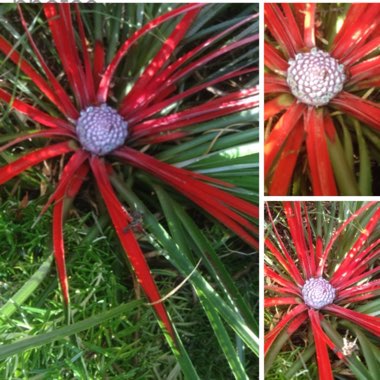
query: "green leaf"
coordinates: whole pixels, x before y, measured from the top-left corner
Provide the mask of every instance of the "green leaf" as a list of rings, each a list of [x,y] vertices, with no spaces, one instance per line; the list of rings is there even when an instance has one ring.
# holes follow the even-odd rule
[[[56,329],[50,332],[33,337],[22,339],[14,343],[4,345],[0,346],[0,360],[6,359],[8,356],[18,354],[27,350],[43,345],[51,343],[55,341],[60,340],[103,323],[110,319],[116,318],[129,313],[138,307],[141,303],[141,301],[133,301],[127,304],[122,304],[105,312],[67,326]],[[133,333],[135,330],[131,328],[130,333]]]
[[[372,179],[371,164],[366,142],[363,136],[360,123],[356,120],[353,120],[355,130],[359,147],[360,164],[359,181],[359,188],[362,195],[372,195]]]

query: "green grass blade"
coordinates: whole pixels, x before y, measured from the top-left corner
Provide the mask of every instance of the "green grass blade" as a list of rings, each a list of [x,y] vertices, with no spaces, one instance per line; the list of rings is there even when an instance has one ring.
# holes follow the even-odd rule
[[[105,312],[67,326],[62,327],[53,331],[33,337],[22,339],[14,343],[0,346],[0,360],[6,359],[10,355],[18,354],[27,350],[59,340],[78,333],[105,322],[110,319],[116,318],[129,313],[138,307],[141,302],[139,301],[133,301],[126,304],[122,304]],[[131,333],[133,333],[134,329],[131,329]]]
[[[50,271],[53,260],[53,255],[51,254],[41,265],[37,270],[23,286],[15,293],[13,297],[8,300],[0,309],[0,319],[9,318],[29,297],[39,286],[44,280]]]
[[[229,336],[223,324],[221,319],[216,311],[208,304],[207,299],[204,299],[204,295],[200,295],[201,301],[209,320],[212,327],[216,333],[216,336],[231,369],[234,375],[236,380],[248,380],[248,377],[240,360],[235,349],[232,344]]]

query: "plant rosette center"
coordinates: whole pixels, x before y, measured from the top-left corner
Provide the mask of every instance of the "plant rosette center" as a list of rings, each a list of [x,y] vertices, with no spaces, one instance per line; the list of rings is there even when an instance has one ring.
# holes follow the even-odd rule
[[[344,66],[326,52],[313,47],[310,52],[297,54],[294,59],[288,60],[287,82],[292,93],[299,101],[308,105],[317,107],[325,105],[339,93],[342,91],[346,76],[344,72]]]
[[[124,144],[125,140],[128,135],[128,123],[120,116],[116,110],[106,104],[103,104],[99,106],[90,106],[80,112],[80,116],[76,122],[76,130],[79,141],[84,149],[96,155],[101,156],[109,153]]]
[[[334,287],[328,281],[321,277],[317,278],[311,278],[306,281],[302,288],[302,294],[305,304],[310,307],[316,309],[320,309],[330,304],[334,301],[336,295],[336,291]]]

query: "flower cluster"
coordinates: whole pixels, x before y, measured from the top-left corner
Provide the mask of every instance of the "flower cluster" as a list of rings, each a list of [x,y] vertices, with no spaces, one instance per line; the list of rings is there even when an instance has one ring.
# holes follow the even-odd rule
[[[380,4],[352,4],[345,8],[335,4],[298,3],[294,4],[269,4],[265,5],[266,40],[264,49],[266,70],[265,77],[265,105],[266,135],[264,158],[266,190],[269,195],[307,194],[322,195],[369,195],[380,192],[375,186],[373,179],[378,174],[378,141],[380,133],[380,105],[378,101],[378,93],[380,85]]]

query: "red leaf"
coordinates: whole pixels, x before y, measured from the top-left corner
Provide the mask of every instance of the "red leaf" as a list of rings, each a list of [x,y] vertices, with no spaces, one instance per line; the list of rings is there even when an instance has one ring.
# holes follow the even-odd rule
[[[349,8],[347,13],[345,16],[344,21],[339,31],[335,37],[333,43],[333,47],[335,46],[339,46],[339,45],[344,36],[351,34],[348,30],[355,24],[360,24],[359,20],[362,16],[366,10],[367,6],[367,4],[352,4]]]
[[[343,32],[338,34],[334,40],[332,48],[331,55],[339,60],[343,59],[357,49],[361,48],[365,43],[367,39],[379,26],[380,7],[376,4],[352,4],[346,17],[342,28]]]
[[[310,49],[316,46],[315,39],[315,21],[316,3],[307,3],[306,5],[305,3],[304,18],[304,39],[306,47]]]
[[[338,292],[349,287],[350,286],[361,281],[366,278],[370,278],[373,274],[377,273],[380,269],[379,265],[369,271],[367,266],[366,269],[363,273],[358,274],[358,267],[359,269],[359,273],[362,266],[362,264],[355,269],[351,272],[350,277],[349,279],[345,279],[345,281],[341,281],[343,280],[338,278],[334,286],[336,290]],[[374,257],[375,257],[380,254],[380,250],[377,250],[373,252]],[[371,254],[367,259],[369,258],[373,258]],[[369,263],[365,263],[365,265],[367,264]]]
[[[296,46],[298,51],[299,50],[305,45],[302,37],[300,29],[296,21],[291,5],[287,3],[282,3],[281,6],[283,10],[285,15],[285,19],[287,23],[287,27],[291,35],[295,42],[295,46]]]
[[[292,278],[299,287],[304,284],[304,280],[301,275],[296,265],[283,242],[281,237],[274,222],[272,214],[268,203],[266,203],[267,210],[268,216],[274,232],[283,254],[287,261],[286,267],[288,264],[290,269],[289,272]],[[277,260],[281,253],[277,253],[271,248],[272,253],[276,256]],[[267,241],[269,242],[271,240],[267,239],[266,243],[269,248]],[[273,247],[275,245],[271,244]]]
[[[268,195],[287,195],[288,193],[293,173],[302,144],[304,140],[304,127],[303,120],[299,120],[297,124],[291,132],[282,149],[269,183],[268,188]]]
[[[267,308],[280,305],[289,305],[298,304],[300,303],[300,299],[296,297],[279,297],[273,298],[265,297],[264,302],[264,307]]]
[[[99,86],[101,80],[103,71],[104,71],[105,61],[105,54],[104,47],[101,41],[95,41],[94,53],[93,64],[93,75],[95,83],[95,87],[97,91]]]
[[[375,280],[364,284],[355,286],[339,292],[337,299],[336,297],[336,302],[344,301],[348,298],[350,298],[355,295],[376,292],[380,290],[380,280]],[[379,270],[379,266],[376,270],[377,273]],[[367,272],[365,277],[369,276],[368,275]],[[375,295],[374,293],[373,296]]]
[[[277,49],[270,44],[266,42],[264,42],[264,64],[273,71],[285,77],[287,72],[288,67],[288,63],[280,54]]]
[[[273,281],[278,284],[282,286],[282,288],[277,290],[283,294],[293,294],[299,296],[301,295],[300,288],[292,282],[287,280],[281,275],[277,273],[269,267],[270,266],[265,265],[264,270],[265,276],[270,278]]]
[[[294,101],[293,97],[287,94],[282,94],[273,99],[269,100],[270,101],[265,102],[264,109],[264,120],[266,120],[276,115],[284,110],[286,110],[291,106]]]
[[[309,308],[308,312],[310,319],[316,350],[317,361],[318,365],[319,379],[322,380],[333,380],[333,375],[330,360],[326,343],[326,338],[325,334],[320,325],[319,314],[316,310]]]
[[[132,116],[138,114],[143,109],[145,105],[154,104],[164,99],[176,89],[177,82],[184,77],[197,69],[201,68],[208,62],[239,47],[243,46],[258,40],[258,35],[251,36],[229,44],[222,48],[208,53],[202,54],[200,58],[193,60],[202,50],[210,47],[217,40],[231,31],[235,29],[238,25],[233,26],[204,42],[180,58],[165,69],[158,75],[145,87],[144,91],[139,98],[133,99],[133,103],[129,102],[128,107],[123,110],[122,115],[128,119]],[[256,17],[256,15],[251,15],[237,24],[242,25]],[[190,58],[192,61],[189,65],[182,67]]]
[[[277,261],[281,264],[291,277],[299,286],[303,285],[304,281],[295,263],[287,251],[282,241],[280,243],[283,250],[282,250],[284,257],[282,255],[269,238],[265,238],[265,245],[271,252],[275,257]]]
[[[60,104],[55,93],[51,89],[45,79],[40,76],[34,69],[26,60],[22,58],[18,52],[14,50],[13,46],[0,35],[0,50],[10,58],[15,64],[19,66],[22,71],[32,79],[35,84],[48,99],[59,108]]]
[[[342,62],[346,67],[350,67],[351,66],[373,52],[379,48],[380,44],[380,36],[369,40],[365,45],[358,49],[357,49],[344,59],[343,58]]]
[[[379,207],[370,219],[366,226],[362,229],[358,237],[348,253],[346,254],[345,258],[341,261],[339,266],[331,278],[331,283],[334,284],[340,278],[350,278],[349,274],[360,262],[363,258],[360,254],[362,248],[367,241],[370,237],[373,231],[377,226],[380,219],[380,209]]]
[[[79,104],[82,109],[89,105],[89,96],[86,85],[85,77],[76,45],[70,10],[70,4],[58,4],[46,3],[44,6],[44,10],[53,38],[54,43],[71,87],[76,98]]]
[[[83,165],[78,168],[76,176],[71,177],[71,181],[65,183],[57,189],[56,194],[57,201],[53,210],[53,243],[55,260],[59,279],[64,300],[66,305],[70,303],[69,296],[68,285],[66,268],[63,232],[63,212],[64,200],[70,198],[74,198],[79,190],[88,171],[88,165]]]
[[[199,205],[254,247],[258,246],[256,239],[252,238],[252,234],[257,234],[258,230],[248,219],[240,215],[240,213],[254,218],[258,218],[258,210],[257,206],[235,197],[223,191],[202,182],[206,179],[210,182],[214,181],[209,178],[183,169],[177,168],[155,159],[152,157],[127,147],[122,147],[111,153],[117,157],[123,159],[130,164],[146,171],[168,183],[187,197]]]
[[[119,109],[122,116],[128,108],[134,109],[140,97],[145,97],[146,87],[162,70],[178,45],[186,34],[191,25],[199,13],[199,9],[195,9],[195,10],[188,12],[176,26],[170,35],[163,44],[159,52],[155,56],[136,82],[130,92],[126,95],[122,101]]]
[[[178,140],[190,135],[191,135],[191,131],[182,131],[178,132],[169,132],[165,134],[161,134],[157,135],[149,136],[145,138],[142,138],[138,140],[138,145],[143,146],[147,144],[151,145],[165,143],[163,142]]]
[[[301,210],[301,206],[300,202],[284,202],[283,206],[287,220],[292,239],[295,249],[296,254],[299,260],[299,264],[306,278],[311,278],[311,262],[309,257],[305,239],[304,230],[304,223],[302,217]]]
[[[305,120],[307,153],[314,195],[328,195],[333,196],[338,194],[335,182],[332,166],[329,155],[323,121],[323,110],[317,110],[313,107],[309,107]]]
[[[175,103],[204,89],[208,87],[224,81],[231,78],[253,72],[259,70],[256,68],[248,68],[250,69],[236,70],[231,72],[224,75],[218,77],[212,80],[193,87],[178,94],[170,98],[164,100],[151,106],[144,109],[139,112],[133,117],[129,117],[128,120],[129,125],[133,125],[155,114],[160,112],[168,106]]]
[[[107,102],[106,101],[108,94],[110,84],[115,71],[121,60],[124,56],[129,50],[132,45],[141,37],[164,22],[184,13],[186,13],[204,6],[204,4],[186,4],[179,7],[160,16],[149,22],[140,29],[135,32],[120,48],[115,55],[113,59],[106,69],[100,83],[97,95],[98,101],[101,103]]]
[[[306,304],[300,304],[294,308],[284,315],[279,323],[269,332],[265,336],[264,350],[264,354],[266,355],[274,341],[275,341],[277,337],[286,326],[290,322],[298,316],[301,317],[301,313],[304,313],[307,309]],[[296,327],[293,325],[289,333],[290,334],[296,330],[302,323],[305,319],[307,318],[303,317],[298,319],[298,326]],[[305,313],[306,317],[308,315]]]
[[[279,76],[279,75],[275,74],[271,74],[265,73],[264,76],[264,90],[265,94],[271,94],[278,93],[278,92],[290,94],[290,90],[285,78]]]
[[[266,3],[264,6],[264,10],[265,22],[270,32],[276,40],[280,45],[287,58],[294,57],[297,52],[302,49],[303,46],[296,39],[297,33],[293,34],[291,30],[291,26],[283,14],[278,4]]]
[[[327,311],[344,319],[346,319],[364,328],[380,338],[380,318],[368,315],[351,310],[334,304],[330,304],[332,305],[325,306],[323,310]]]
[[[266,140],[264,148],[264,164],[265,166],[264,171],[266,178],[273,167],[275,159],[279,154],[285,143],[289,135],[296,126],[299,119],[301,118],[303,111],[306,107],[304,104],[294,102],[276,124]]]
[[[327,260],[330,252],[335,242],[346,227],[351,222],[365,211],[372,206],[376,204],[376,202],[369,202],[360,208],[340,225],[340,227],[334,232],[333,232],[332,236],[327,244],[318,264],[318,267],[317,276],[320,277],[323,275],[324,267]]]
[[[366,89],[374,87],[380,87],[380,75],[376,76],[366,80],[363,80],[359,82],[354,86],[354,91],[359,90]]]
[[[131,132],[134,139],[140,138],[144,136],[152,136],[191,125],[213,119],[243,110],[253,108],[258,105],[258,89],[257,87],[246,90],[241,90],[207,102],[198,106],[193,107],[189,109],[166,116],[155,119],[148,120],[137,125],[131,126]]]
[[[310,269],[311,277],[315,277],[316,275],[316,250],[314,249],[313,236],[313,232],[310,224],[309,215],[307,208],[307,204],[303,201],[302,204],[304,209],[306,224],[308,236],[308,253],[309,251],[308,257],[310,265]]]
[[[22,101],[12,97],[9,93],[1,89],[0,90],[0,98],[10,105],[11,107],[24,114],[31,119],[43,125],[51,128],[60,127],[72,130],[74,129],[72,125],[65,120],[53,117]]]
[[[348,81],[347,85],[351,85],[361,81],[365,79],[369,79],[375,76],[380,75],[380,56],[378,56],[359,63],[351,67],[350,72],[351,76]]]
[[[18,5],[18,8],[22,25],[28,37],[29,42],[41,65],[49,81],[49,83],[53,90],[53,96],[55,100],[53,103],[68,117],[75,119],[79,116],[79,112],[75,108],[69,97],[65,91],[59,83],[47,65],[42,56],[30,33],[27,25],[23,16],[22,10],[20,5]],[[46,95],[45,91],[41,91],[45,94]],[[32,76],[30,77],[34,80]]]
[[[204,56],[199,60],[192,63],[187,67],[183,69],[172,77],[167,80],[164,85],[163,85],[152,94],[156,97],[155,102],[161,98],[165,98],[171,93],[171,86],[178,80],[183,76],[194,70],[205,63],[207,59],[210,60],[216,56],[223,54],[227,51],[229,51],[236,47],[246,44],[257,39],[259,37],[255,36],[244,40],[236,42],[235,44],[231,44],[226,47],[219,50],[212,55],[208,55]],[[122,115],[128,119],[133,115],[138,115],[139,111],[143,108],[143,105],[147,102],[148,98],[144,95],[145,102],[141,103],[137,105],[135,103],[131,104],[128,104],[128,108],[127,113],[122,113]],[[212,101],[210,101],[206,104],[221,102],[223,98],[227,100],[230,96],[232,97],[236,94],[245,94],[246,97],[251,92],[257,92],[257,86],[252,89],[244,89],[240,90],[228,95],[226,95],[222,98],[218,98]],[[169,89],[170,89],[169,94],[164,92]],[[221,105],[220,108],[227,107],[222,105]],[[164,94],[166,96],[161,96]]]
[[[49,198],[48,202],[44,206],[40,213],[41,216],[47,209],[53,201],[58,200],[62,197],[62,194],[67,194],[67,190],[70,185],[72,179],[76,177],[81,177],[77,173],[83,165],[84,162],[89,158],[90,154],[83,150],[79,150],[75,152],[63,169],[61,177],[59,182],[54,192]],[[83,181],[83,178],[78,179]]]
[[[78,138],[77,137],[75,133],[63,128],[57,127],[56,128],[48,130],[44,130],[26,133],[21,136],[16,138],[12,140],[8,143],[0,147],[0,152],[2,152],[10,147],[15,145],[23,141],[34,138],[39,137],[44,137],[48,138],[53,136],[60,137],[64,137],[62,136],[69,137],[74,139]]]
[[[362,279],[369,276],[372,271],[368,271],[369,265],[373,260],[379,256],[379,249],[374,249],[379,243],[380,239],[372,244],[366,249],[361,252],[355,259],[351,264],[351,267],[347,277],[343,279],[346,281],[339,281],[339,277],[337,277],[335,286],[338,290],[342,284],[342,289],[351,285],[359,280],[353,281],[356,279]]]
[[[154,309],[173,339],[175,339],[175,334],[163,303],[159,302],[161,298],[143,254],[139,246],[131,229],[125,232],[129,224],[132,219],[117,199],[109,181],[106,168],[103,161],[96,156],[92,156],[90,160],[91,167],[100,191],[109,213],[117,234],[127,256],[146,295],[153,304]]]
[[[76,150],[76,148],[71,141],[67,142],[64,142],[45,147],[30,153],[26,154],[17,160],[7,165],[0,168],[0,184],[3,184],[24,171],[29,168],[47,159],[67,153]]]

